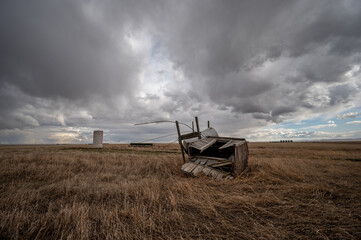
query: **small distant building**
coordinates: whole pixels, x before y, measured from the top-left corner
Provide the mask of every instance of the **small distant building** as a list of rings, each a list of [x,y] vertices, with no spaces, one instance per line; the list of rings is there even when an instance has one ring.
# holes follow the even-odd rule
[[[96,147],[101,148],[103,144],[103,131],[101,130],[95,130],[93,133],[93,146]]]

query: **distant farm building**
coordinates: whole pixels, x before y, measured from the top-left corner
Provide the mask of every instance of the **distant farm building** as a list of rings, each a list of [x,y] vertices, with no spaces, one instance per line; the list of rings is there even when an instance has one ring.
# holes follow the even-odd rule
[[[103,145],[103,131],[101,130],[95,130],[93,133],[93,146],[96,147],[101,148]]]

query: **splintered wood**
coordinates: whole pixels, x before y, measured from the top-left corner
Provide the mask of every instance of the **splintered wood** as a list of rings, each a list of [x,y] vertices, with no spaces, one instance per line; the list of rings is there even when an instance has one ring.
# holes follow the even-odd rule
[[[219,137],[215,129],[211,127],[208,120],[208,128],[203,131],[199,130],[198,118],[196,116],[195,119],[197,130],[187,134],[181,135],[178,121],[176,121],[176,125],[178,134],[178,139],[180,146],[184,163],[180,169],[186,174],[194,177],[202,174],[217,179],[232,179],[246,169],[248,164],[248,146],[247,141],[243,138],[239,138]],[[186,162],[185,153],[188,155],[188,162]]]
[[[198,164],[194,162],[189,162],[184,164],[183,165],[181,169],[181,170],[188,175],[196,177],[197,176],[201,174],[205,175],[206,176],[210,176],[214,178],[215,179],[222,179],[220,178],[232,179],[234,178],[231,174],[230,172],[226,172],[219,169],[216,169],[212,167],[206,165]]]
[[[208,137],[196,140],[184,141],[184,145],[183,147],[188,155],[188,162],[184,164],[181,169],[186,175],[197,177],[195,176],[204,175],[209,176],[215,179],[232,179],[247,168],[248,158],[248,147],[247,143],[244,139],[240,139],[220,137]]]

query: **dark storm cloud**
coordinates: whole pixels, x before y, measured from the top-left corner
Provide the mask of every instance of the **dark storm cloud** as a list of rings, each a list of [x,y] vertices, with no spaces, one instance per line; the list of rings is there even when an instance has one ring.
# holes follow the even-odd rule
[[[358,92],[358,90],[348,84],[341,84],[343,85],[338,85],[330,88],[330,93],[331,99],[330,103],[333,104],[347,102],[348,98],[354,94]]]
[[[105,15],[109,8],[106,4],[97,4],[91,1],[47,1],[40,0],[31,2],[25,1],[0,1],[0,79],[1,107],[0,129],[9,129],[41,126],[82,125],[89,121],[89,116],[94,120],[108,116],[112,116],[119,119],[118,113],[114,113],[114,105],[118,104],[115,99],[119,95],[126,99],[132,98],[138,86],[138,80],[137,76],[141,63],[141,57],[132,50],[126,38],[126,34],[132,30],[128,24],[137,22],[124,16],[130,2],[119,3],[117,20],[113,20],[111,14]],[[76,112],[85,113],[80,116],[74,116]]]
[[[71,99],[77,99],[88,97],[92,94],[111,94],[118,93],[125,94],[130,93],[136,83],[132,81],[138,66],[138,59],[129,52],[129,46],[125,44],[123,36],[117,37],[111,33],[113,29],[92,16],[86,5],[79,1],[1,1],[0,28],[3,35],[0,39],[0,48],[2,53],[0,59],[0,73],[1,81],[18,86],[23,91],[29,95],[50,98],[58,96]],[[118,29],[122,30],[123,26],[119,24]]]
[[[344,81],[343,76],[353,64],[360,64],[359,58],[361,42],[361,7],[358,1],[219,1],[206,2],[196,1],[184,6],[185,10],[171,14],[172,18],[168,21],[174,24],[165,26],[167,33],[167,41],[171,58],[180,66],[201,92],[218,104],[232,107],[235,112],[246,113],[259,112],[264,113],[265,119],[269,120],[271,115],[277,119],[280,115],[299,111],[302,106],[310,105],[310,101],[303,96],[314,96],[306,90],[311,90],[314,83],[335,83]],[[284,59],[288,62],[288,66],[277,72],[269,72],[261,79],[254,74],[263,71],[262,65],[275,64]],[[331,106],[335,103],[334,99],[339,97],[329,95],[332,100],[321,107]],[[291,78],[303,84],[296,85],[286,82]],[[349,101],[352,97],[345,92],[343,97],[343,101]],[[337,94],[332,89],[329,94]],[[259,118],[263,114],[254,114]]]
[[[330,52],[346,56],[355,51],[360,51],[361,36],[360,21],[361,23],[360,6],[359,1],[340,1],[336,2],[328,1],[320,1],[316,3],[304,1],[304,2],[300,4],[306,12],[301,22],[298,26],[299,28],[292,39],[290,46],[290,51],[297,55],[301,54],[301,55],[313,50],[316,46],[330,44]]]
[[[258,1],[215,1],[92,1],[80,0],[50,1],[46,0],[24,1],[5,1],[0,2],[0,115],[0,129],[28,129],[40,127],[79,127],[117,129],[122,129],[127,139],[131,138],[132,132],[126,129],[129,122],[168,118],[181,120],[198,115],[222,116],[226,113],[233,115],[218,124],[237,121],[238,127],[252,127],[264,125],[268,122],[281,122],[293,116],[302,115],[306,112],[321,112],[333,107],[353,102],[361,87],[356,80],[361,71],[353,67],[361,65],[361,4],[355,0],[325,1],[290,1],[286,0]],[[165,59],[170,62],[172,70],[155,69],[159,77],[170,81],[158,91],[141,93],[142,85],[151,78],[145,73],[143,81],[139,77],[144,69],[148,53],[153,62]],[[131,38],[139,33],[146,35],[150,50],[146,53],[133,48]],[[21,131],[16,130],[14,140],[21,138]],[[178,81],[169,71],[177,72]],[[10,137],[11,132],[7,131],[6,136]]]
[[[179,9],[172,9],[172,12],[167,17],[164,28],[167,34],[165,37],[174,61],[190,72],[199,72],[205,74],[218,75],[227,74],[240,69],[246,61],[255,56],[255,50],[264,52],[266,48],[255,49],[254,46],[264,46],[267,39],[263,38],[269,30],[271,19],[280,12],[287,9],[290,1],[228,1],[224,2],[220,1],[210,1],[206,2],[196,1],[187,1],[187,5]],[[273,44],[267,46],[275,47]]]

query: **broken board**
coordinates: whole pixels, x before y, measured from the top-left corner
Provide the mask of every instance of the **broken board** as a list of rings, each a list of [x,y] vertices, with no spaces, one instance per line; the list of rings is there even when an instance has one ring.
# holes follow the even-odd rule
[[[188,162],[182,165],[181,169],[185,174],[196,177],[197,176],[201,174],[204,175],[209,176],[215,179],[233,179],[233,176],[230,175],[230,173],[223,171],[219,169],[216,169],[206,165],[200,164],[199,161],[195,161],[197,162]]]

